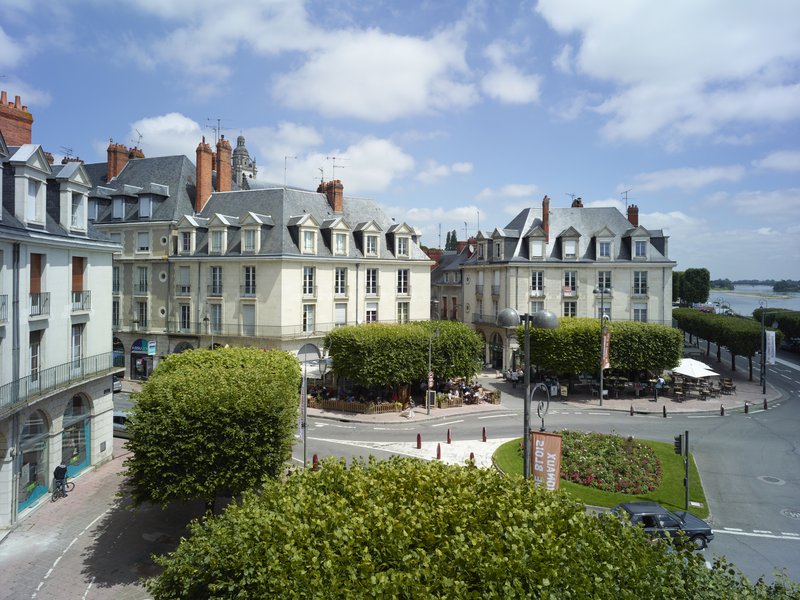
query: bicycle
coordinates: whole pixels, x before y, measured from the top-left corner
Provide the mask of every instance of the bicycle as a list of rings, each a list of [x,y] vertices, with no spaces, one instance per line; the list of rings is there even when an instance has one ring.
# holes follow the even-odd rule
[[[70,492],[74,490],[75,486],[74,482],[68,481],[66,477],[62,485],[56,485],[54,490],[51,495],[51,502],[55,502],[60,498],[66,496]]]

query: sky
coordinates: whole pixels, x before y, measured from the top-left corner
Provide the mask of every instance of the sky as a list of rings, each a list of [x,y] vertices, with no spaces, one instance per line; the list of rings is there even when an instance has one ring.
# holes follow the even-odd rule
[[[260,180],[315,190],[321,179],[341,178],[346,195],[373,198],[391,217],[420,229],[425,246],[443,246],[451,229],[461,238],[506,225],[523,207],[540,207],[544,194],[551,197],[551,207],[569,207],[573,197],[582,197],[584,206],[639,206],[639,225],[665,231],[677,270],[706,267],[714,279],[800,279],[800,4],[794,0],[614,0],[485,1],[481,0],[253,0],[225,3],[214,0],[0,0],[0,88],[21,99],[34,116],[33,139],[56,157],[77,156],[87,162],[104,162],[109,141],[140,147],[148,157],[184,154],[194,162],[198,141],[244,136]]]

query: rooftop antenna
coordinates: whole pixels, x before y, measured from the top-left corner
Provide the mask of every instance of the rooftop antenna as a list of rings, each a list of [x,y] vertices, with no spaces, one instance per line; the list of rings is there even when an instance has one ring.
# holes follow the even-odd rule
[[[335,171],[337,167],[336,162],[337,158],[340,160],[347,160],[347,157],[342,157],[330,156],[325,158],[327,159],[325,160],[331,160],[332,162],[332,180],[336,180]],[[341,165],[338,165],[340,169],[345,167]]]
[[[65,153],[65,157],[68,158],[68,159],[72,157],[74,149],[70,147],[60,146],[60,149]]]
[[[441,222],[439,225],[439,239],[438,248],[442,248],[441,235]]]
[[[464,224],[465,228],[465,240],[469,239],[468,238],[467,227],[467,223],[465,220]]]
[[[565,195],[567,195],[571,197],[571,201],[574,201],[576,194],[572,193],[565,193]]]
[[[297,159],[297,156],[284,156],[284,190],[286,187],[286,181],[287,167],[287,163],[288,159]]]
[[[209,118],[205,119],[212,123],[212,125],[206,125],[206,128],[212,129],[214,131],[215,139],[215,146],[219,141],[220,131],[231,129],[229,128],[221,128],[221,122],[222,118],[215,118],[217,119]],[[216,127],[212,122],[216,121]]]
[[[134,142],[133,138],[130,143],[133,144],[135,148],[139,148],[140,146],[141,141],[143,138],[143,134],[137,129],[135,129],[136,132],[138,136],[137,140]]]
[[[628,192],[632,191],[632,188],[619,193],[622,195],[624,195],[625,205],[627,211],[628,203]]]
[[[320,172],[320,183],[321,185],[324,184],[324,171],[322,167],[318,167],[318,169]]]

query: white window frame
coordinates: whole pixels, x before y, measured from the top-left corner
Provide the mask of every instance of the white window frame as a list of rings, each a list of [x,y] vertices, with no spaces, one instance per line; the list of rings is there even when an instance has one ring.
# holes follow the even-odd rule
[[[302,309],[302,329],[304,333],[313,333],[315,329],[315,312],[316,306],[313,304],[303,304]]]
[[[317,254],[317,236],[315,230],[303,229],[301,232],[301,252],[304,254]]]
[[[220,254],[224,253],[224,249],[226,242],[225,230],[216,229],[209,232],[209,253]]]
[[[124,207],[125,209],[124,199],[118,197],[112,199],[112,219],[124,219]]]
[[[379,294],[379,270],[376,268],[368,268],[365,272],[365,291],[366,295],[370,295],[374,296]]]
[[[149,315],[148,306],[148,300],[141,300],[136,302],[137,313],[138,322],[138,326],[144,328],[148,326],[148,319]]]
[[[597,272],[597,289],[604,289],[608,291],[612,289],[612,271],[608,270],[603,270]]]
[[[566,259],[576,259],[578,255],[578,244],[577,240],[563,240],[563,247],[564,251],[563,256]]]
[[[150,231],[138,231],[136,234],[136,253],[149,253],[151,245],[150,244]],[[146,236],[146,246],[142,245],[142,241],[144,240],[144,236]]]
[[[347,289],[348,269],[345,267],[335,267],[334,272],[334,295],[339,296],[347,296]]]
[[[210,324],[209,324],[211,332],[216,333],[221,333],[223,325],[223,307],[221,303],[209,303],[210,320]]]
[[[138,199],[138,218],[143,219],[150,219],[152,216],[152,198],[149,196],[140,196]]]
[[[98,201],[94,199],[88,199],[88,220],[92,221],[96,221],[98,217],[99,210]]]
[[[635,303],[632,305],[633,319],[634,321],[643,322],[648,322],[647,305],[646,303]]]
[[[258,238],[257,234],[258,230],[253,228],[242,229],[242,252],[258,252]]]
[[[85,224],[83,216],[84,196],[81,194],[73,192],[71,198],[72,198],[71,207],[71,229],[85,229]]]
[[[398,269],[397,274],[397,294],[402,295],[406,295],[410,294],[410,269]]]
[[[311,266],[304,266],[302,273],[302,290],[303,296],[315,296],[315,267]]]
[[[179,305],[179,327],[180,331],[185,332],[189,332],[191,329],[191,305],[187,303],[183,303]]]
[[[243,336],[250,337],[254,337],[257,331],[256,322],[256,303],[245,303],[241,305],[241,331]],[[248,317],[252,316],[252,322],[248,322]]]
[[[407,301],[401,301],[397,303],[397,322],[401,324],[408,323],[410,319],[410,303]]]
[[[378,302],[367,302],[365,305],[365,322],[369,323],[374,322],[378,322]]]
[[[120,267],[115,264],[112,268],[112,293],[116,294],[120,294]]]
[[[635,295],[646,295],[648,292],[648,271],[633,271],[633,284],[632,293]]]
[[[377,235],[373,234],[367,234],[365,237],[365,256],[375,257],[379,256],[379,240]]]
[[[334,327],[341,327],[347,325],[347,303],[336,303],[334,306]]]
[[[405,236],[401,236],[396,238],[396,252],[397,256],[409,256],[410,244],[410,239]]]
[[[647,240],[634,240],[634,259],[647,259]]]
[[[180,246],[179,251],[183,254],[189,254],[193,252],[194,244],[194,231],[181,231],[180,234]]]
[[[346,233],[342,232],[334,232],[333,237],[333,251],[334,255],[341,256],[346,256],[348,253],[348,237]]]
[[[544,240],[534,239],[530,241],[530,254],[531,258],[544,258]]]
[[[503,244],[502,240],[494,240],[494,259],[503,259]]]
[[[610,260],[612,256],[612,242],[609,240],[598,240],[597,255],[598,259]],[[603,253],[603,249],[607,249],[607,253]]]
[[[221,295],[223,290],[223,270],[221,266],[215,266],[210,266],[209,277],[210,282],[209,286],[210,290],[213,295]]]
[[[573,317],[577,316],[577,301],[573,300],[563,301],[563,309],[562,313],[564,317]]]
[[[544,271],[539,270],[535,270],[531,272],[531,281],[530,288],[532,292],[544,292]]]
[[[29,222],[42,222],[41,197],[43,193],[44,185],[42,181],[29,177],[27,180],[28,183],[27,188],[25,212],[25,219]]]
[[[544,310],[544,300],[534,300],[530,302],[530,315],[540,311]]]

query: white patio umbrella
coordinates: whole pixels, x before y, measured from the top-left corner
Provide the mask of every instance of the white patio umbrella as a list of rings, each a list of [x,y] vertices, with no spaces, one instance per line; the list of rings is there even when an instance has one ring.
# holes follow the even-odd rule
[[[678,367],[672,369],[672,372],[693,378],[701,378],[713,376],[719,376],[719,374],[710,369],[705,363],[691,358],[682,358]]]

